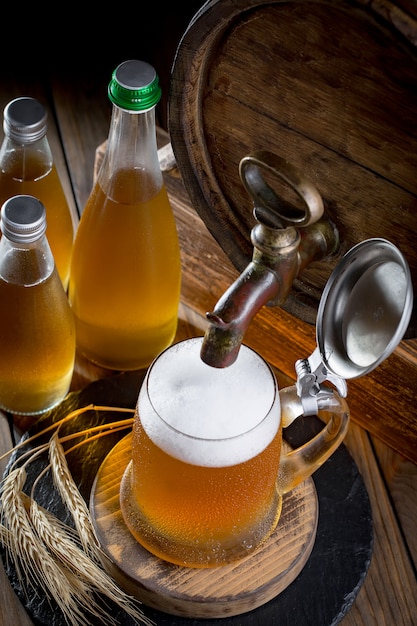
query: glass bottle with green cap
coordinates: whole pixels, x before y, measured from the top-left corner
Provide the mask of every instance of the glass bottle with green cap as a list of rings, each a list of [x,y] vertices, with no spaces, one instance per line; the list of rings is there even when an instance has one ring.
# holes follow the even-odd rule
[[[176,225],[159,164],[156,139],[155,108],[161,97],[159,80],[154,68],[144,61],[129,60],[119,65],[113,73],[108,89],[108,96],[113,105],[106,151],[94,185],[83,212],[74,242],[68,294],[75,320],[78,350],[89,360],[105,368],[116,370],[133,370],[147,367],[156,355],[172,343],[176,333],[180,292],[181,273],[180,252]]]
[[[47,135],[47,111],[41,102],[31,97],[19,97],[9,102],[4,109],[3,116],[4,137],[0,150],[0,207],[8,198],[18,195],[31,195],[42,201],[47,211],[47,237],[65,290],[68,285],[71,254],[75,228],[70,209],[53,157]]]
[[[65,396],[70,386],[74,366],[76,346],[74,321],[68,300],[56,268],[54,260],[45,232],[47,227],[45,206],[36,198],[28,195],[17,195],[7,200],[1,208],[0,273],[0,408],[15,414],[35,416],[57,405]]]

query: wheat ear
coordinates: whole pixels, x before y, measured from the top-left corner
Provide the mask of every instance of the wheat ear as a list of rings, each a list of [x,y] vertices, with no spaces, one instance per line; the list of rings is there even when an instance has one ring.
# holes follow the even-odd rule
[[[63,448],[59,440],[57,431],[55,431],[50,439],[49,452],[50,465],[54,483],[64,503],[67,507],[72,516],[84,550],[86,554],[97,561],[99,558],[99,553],[100,545],[95,533],[89,514],[87,506],[74,481],[68,466]]]
[[[96,536],[86,504],[80,493],[68,467],[64,450],[58,437],[58,431],[55,431],[50,440],[49,457],[54,483],[72,516],[85,554],[80,551],[78,553],[84,564],[84,569],[77,568],[78,575],[86,576],[89,583],[100,589],[96,589],[111,599],[133,617],[150,626],[154,623],[145,617],[141,611],[135,608],[131,598],[122,592],[109,576],[100,568],[95,565],[94,561],[101,563],[102,552],[100,544]],[[50,515],[45,510],[46,516]]]
[[[78,577],[82,579],[92,590],[102,594],[115,603],[122,609],[136,620],[151,626],[152,622],[146,618],[141,610],[135,607],[135,601],[121,590],[109,575],[91,560],[87,556],[83,550],[74,543],[74,532],[60,520],[37,504],[32,498],[30,504],[30,516],[34,527],[40,539],[50,552]]]
[[[34,532],[26,510],[22,491],[26,478],[26,471],[22,468],[17,468],[11,472],[3,483],[2,490],[2,499],[3,517],[10,532],[11,544],[8,548],[9,555],[15,566],[16,572],[23,589],[28,593],[27,586],[28,581],[32,587],[40,587],[44,591],[47,598],[53,597],[69,624],[76,626],[85,626],[89,625],[79,607],[80,604],[88,606],[91,601],[91,595],[87,586],[80,580],[74,579],[70,585],[61,565],[52,557]]]
[[[99,407],[90,405],[68,415],[55,426],[55,431],[48,444],[42,445],[22,455],[19,461],[25,463],[17,468],[15,464],[0,484],[0,540],[6,549],[6,553],[13,563],[23,590],[28,594],[28,586],[37,587],[43,590],[47,599],[53,597],[69,626],[90,626],[90,621],[85,615],[96,616],[102,624],[116,625],[115,620],[93,599],[96,592],[115,603],[136,621],[148,626],[154,626],[153,621],[146,617],[137,606],[139,601],[124,593],[102,567],[101,558],[103,554],[95,534],[87,506],[72,478],[61,442],[86,434],[91,436],[74,446],[71,450],[90,440],[105,435],[101,430],[118,431],[131,425],[132,419],[73,434],[59,439],[58,434],[60,425],[76,414],[92,409],[100,410],[133,411],[108,407]],[[70,527],[41,507],[22,491],[26,481],[26,465],[49,448],[50,463],[53,479],[62,499],[73,517],[76,529]],[[27,440],[23,445],[52,429],[50,427]],[[5,456],[22,446],[23,442],[8,452]],[[38,476],[32,487],[32,494],[40,477]]]
[[[36,583],[40,583],[42,568],[39,557],[41,547],[33,536],[25,508],[22,504],[19,494],[26,480],[26,471],[22,468],[16,468],[9,473],[2,483],[1,493],[2,509],[2,523],[9,529],[9,539],[12,538],[12,546],[8,545],[9,550],[9,554],[15,565],[17,574],[19,581],[23,583],[24,577],[20,565],[28,558],[28,567],[27,571],[28,577]]]

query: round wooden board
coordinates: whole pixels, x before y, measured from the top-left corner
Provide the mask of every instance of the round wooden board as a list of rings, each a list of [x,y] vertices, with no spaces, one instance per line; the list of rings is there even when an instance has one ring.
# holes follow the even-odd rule
[[[318,501],[313,479],[308,479],[283,498],[282,512],[277,529],[263,546],[255,553],[236,563],[212,569],[194,569],[173,565],[153,556],[134,539],[125,525],[119,506],[119,488],[121,479],[131,457],[131,433],[110,452],[99,469],[91,491],[90,508],[93,523],[104,552],[108,558],[104,564],[109,573],[131,594],[149,606],[173,615],[198,618],[212,618],[238,615],[259,607],[278,595],[294,581],[308,560],[315,541],[318,519]]]

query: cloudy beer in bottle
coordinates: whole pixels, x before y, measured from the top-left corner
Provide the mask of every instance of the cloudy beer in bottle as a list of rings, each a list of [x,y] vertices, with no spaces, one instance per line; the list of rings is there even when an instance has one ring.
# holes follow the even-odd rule
[[[74,229],[71,213],[55,164],[47,136],[47,113],[45,107],[36,99],[29,97],[21,97],[10,101],[4,110],[4,138],[0,151],[0,207],[8,198],[18,195],[32,195],[41,201],[45,207],[47,219],[47,236],[61,280],[66,291],[68,285]]]
[[[156,355],[172,343],[176,333],[180,290],[180,253],[176,225],[159,165],[156,140],[155,109],[161,94],[158,77],[153,67],[141,61],[131,60],[120,64],[114,72],[108,88],[109,98],[113,104],[112,116],[106,150],[95,184],[85,206],[74,243],[69,288],[69,298],[75,318],[78,348],[85,357],[102,367],[119,370],[130,370],[147,367]]]
[[[1,210],[0,269],[0,407],[14,414],[37,415],[56,406],[65,396],[70,386],[75,358],[75,332],[73,318],[66,294],[58,274],[45,232],[46,228],[46,211],[42,203],[32,196],[20,195],[11,198],[5,202]]]

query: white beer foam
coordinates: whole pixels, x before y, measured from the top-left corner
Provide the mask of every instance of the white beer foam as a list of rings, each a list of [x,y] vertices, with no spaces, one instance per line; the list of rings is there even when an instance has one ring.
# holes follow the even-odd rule
[[[142,424],[150,438],[167,453],[186,462],[198,465],[214,467],[227,466],[243,462],[257,455],[270,443],[278,430],[280,419],[280,407],[278,390],[273,373],[263,359],[247,346],[241,346],[237,361],[228,368],[214,368],[207,365],[199,358],[203,337],[198,337],[175,344],[159,356],[150,368],[139,396],[138,408]],[[147,399],[147,390],[152,404]]]

